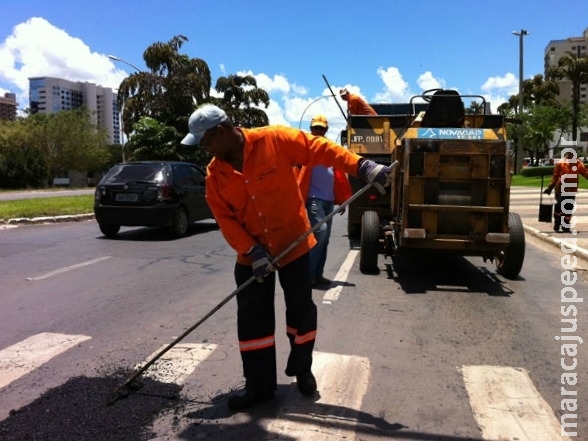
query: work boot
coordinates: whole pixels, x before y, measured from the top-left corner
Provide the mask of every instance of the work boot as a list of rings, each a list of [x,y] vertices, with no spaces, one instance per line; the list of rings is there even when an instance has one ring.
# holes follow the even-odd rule
[[[255,405],[269,400],[274,398],[274,390],[254,390],[245,388],[229,397],[228,404],[229,409],[235,411],[242,411]]]
[[[297,382],[297,386],[301,393],[307,395],[311,395],[315,393],[317,389],[317,385],[316,380],[312,372],[308,372],[301,375],[296,375]]]

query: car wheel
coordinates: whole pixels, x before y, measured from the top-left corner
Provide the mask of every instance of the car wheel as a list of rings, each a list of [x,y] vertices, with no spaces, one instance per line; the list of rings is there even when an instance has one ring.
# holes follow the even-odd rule
[[[107,237],[112,237],[116,236],[120,229],[120,225],[107,225],[99,224],[100,231]]]
[[[175,214],[173,220],[171,227],[171,232],[174,237],[182,237],[186,235],[188,230],[189,225],[187,212],[185,208],[180,207]]]

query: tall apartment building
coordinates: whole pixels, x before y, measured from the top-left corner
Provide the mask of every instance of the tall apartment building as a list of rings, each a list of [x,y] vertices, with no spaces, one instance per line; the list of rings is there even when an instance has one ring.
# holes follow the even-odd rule
[[[571,37],[560,40],[551,40],[545,48],[544,59],[544,70],[546,75],[549,68],[557,66],[560,59],[565,55],[571,53],[580,57],[584,57],[588,56],[588,28],[586,28],[581,37]],[[564,79],[558,81],[560,90],[559,95],[560,99],[565,100],[571,99],[571,81]],[[580,100],[582,104],[588,102],[588,84],[582,84],[580,90]]]
[[[84,106],[89,109],[95,124],[105,128],[111,143],[121,143],[121,133],[120,116],[117,106],[116,95],[111,88],[105,88],[89,82],[74,82],[58,78],[48,77],[34,77],[29,79],[29,104],[31,113],[53,113],[65,110],[72,110]]]
[[[581,37],[571,37],[559,40],[551,40],[545,48],[544,57],[544,72],[546,76],[549,68],[556,67],[559,61],[562,57],[571,53],[579,57],[588,57],[588,28],[586,28]],[[562,101],[571,100],[572,96],[572,84],[570,80],[564,79],[558,80],[559,92],[558,100]],[[585,156],[588,155],[588,132],[586,128],[580,128],[578,138],[577,136],[578,146]],[[588,84],[580,84],[580,104],[588,103]]]
[[[4,97],[0,97],[0,120],[15,120],[17,113],[17,107],[16,94],[12,93],[5,93]]]

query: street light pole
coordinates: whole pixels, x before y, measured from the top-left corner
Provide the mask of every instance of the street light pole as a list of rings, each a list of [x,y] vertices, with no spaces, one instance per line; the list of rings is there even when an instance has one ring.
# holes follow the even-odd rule
[[[119,109],[120,119],[120,125],[122,134],[121,137],[121,152],[122,162],[125,162],[125,149],[124,151],[125,143],[124,137],[125,135],[123,125],[123,118],[122,113],[123,108]],[[122,62],[135,69],[139,73],[142,71],[136,66],[134,64],[114,55],[107,55],[108,58],[114,61]]]
[[[314,100],[310,103],[307,106],[304,110],[300,118],[299,125],[299,127],[297,128],[301,129],[301,124],[304,116],[306,112],[312,105],[320,100],[327,98],[331,98],[329,97],[331,96],[323,95]]]
[[[519,97],[518,112],[519,118],[522,116],[524,104],[523,95],[523,68],[524,64],[523,49],[523,39],[525,35],[528,35],[528,31],[524,29],[519,30],[521,31],[512,31],[512,34],[519,37]],[[523,154],[521,137],[520,135],[517,141],[516,158],[516,164],[515,173],[519,173],[522,167],[522,152]]]
[[[133,68],[139,73],[141,72],[141,68],[140,70],[138,67],[131,63],[114,55],[107,55],[108,58],[114,61],[116,61],[124,63]]]

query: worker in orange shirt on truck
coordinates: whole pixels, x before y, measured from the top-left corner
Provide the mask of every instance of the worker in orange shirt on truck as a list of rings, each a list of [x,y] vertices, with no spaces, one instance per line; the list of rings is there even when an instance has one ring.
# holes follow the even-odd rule
[[[347,102],[347,106],[348,114],[355,115],[377,115],[377,112],[360,96],[356,94],[350,93],[346,88],[340,89],[340,95],[343,100]]]

